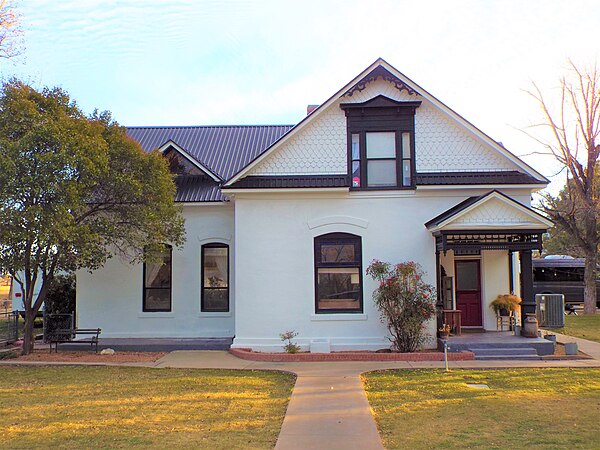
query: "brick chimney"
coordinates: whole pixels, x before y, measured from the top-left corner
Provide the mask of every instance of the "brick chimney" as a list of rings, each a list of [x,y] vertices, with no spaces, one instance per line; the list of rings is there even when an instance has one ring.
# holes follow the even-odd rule
[[[307,107],[307,115],[311,114],[314,110],[318,108],[319,105],[309,104]]]

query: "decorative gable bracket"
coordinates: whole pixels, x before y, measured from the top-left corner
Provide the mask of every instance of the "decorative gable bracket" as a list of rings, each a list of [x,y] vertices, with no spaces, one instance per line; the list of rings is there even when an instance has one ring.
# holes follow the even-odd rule
[[[364,90],[368,84],[375,81],[380,77],[384,80],[391,83],[400,91],[406,91],[410,95],[421,95],[405,83],[382,66],[378,66],[349,89],[342,95],[351,97],[356,92],[360,92]]]

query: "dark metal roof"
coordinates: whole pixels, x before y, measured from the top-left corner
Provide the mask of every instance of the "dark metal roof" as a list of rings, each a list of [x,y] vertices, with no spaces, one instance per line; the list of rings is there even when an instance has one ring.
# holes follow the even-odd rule
[[[177,189],[175,200],[177,202],[222,202],[227,200],[221,192],[220,187],[215,181],[208,177],[202,176],[180,176],[174,179]]]
[[[204,166],[226,181],[238,172],[284,134],[291,129],[293,125],[269,125],[267,126],[190,126],[168,127],[127,127],[127,134],[139,143],[145,151],[151,151],[160,147],[171,140]]]
[[[488,172],[446,172],[424,173],[418,173],[416,177],[416,185],[484,185],[521,184],[544,184],[542,182],[528,174],[516,171],[490,171]]]
[[[322,188],[345,187],[349,186],[347,175],[304,175],[302,176],[248,176],[243,178],[225,189],[246,188],[252,189],[267,188]]]

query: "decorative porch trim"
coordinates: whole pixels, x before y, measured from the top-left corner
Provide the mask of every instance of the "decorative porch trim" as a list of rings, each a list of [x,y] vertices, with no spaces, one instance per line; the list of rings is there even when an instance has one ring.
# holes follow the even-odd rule
[[[449,250],[507,250],[511,251],[532,250],[542,250],[542,236],[545,230],[503,230],[499,231],[483,230],[455,230],[441,231],[434,233],[436,241],[436,251],[446,252]]]

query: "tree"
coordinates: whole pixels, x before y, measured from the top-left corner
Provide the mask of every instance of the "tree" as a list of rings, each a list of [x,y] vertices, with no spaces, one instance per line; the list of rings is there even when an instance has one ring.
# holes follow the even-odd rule
[[[566,169],[567,181],[564,188],[556,198],[547,193],[543,198],[542,209],[556,224],[558,229],[567,233],[572,242],[586,259],[584,279],[584,310],[586,314],[595,312],[596,296],[596,272],[600,234],[598,230],[600,198],[599,181],[596,172],[600,148],[597,141],[600,130],[600,76],[595,66],[588,69],[580,69],[570,61],[571,76],[562,78],[560,82],[560,96],[557,108],[552,108],[550,103],[545,99],[538,87],[534,84],[535,91],[530,93],[540,105],[544,118],[543,126],[549,131],[549,139],[537,139],[555,158]]]
[[[21,37],[23,33],[20,24],[19,16],[13,2],[9,0],[0,0],[0,58],[10,58],[19,55],[22,47]]]
[[[145,153],[106,112],[87,117],[61,88],[45,88],[40,91],[14,79],[4,84],[0,92],[0,272],[8,272],[24,291],[25,323],[23,353],[27,355],[33,348],[33,321],[58,273],[99,269],[112,255],[119,255],[134,263],[155,257],[164,242],[180,247],[184,241],[184,223],[180,211],[173,202],[175,186],[164,158],[157,152]],[[38,298],[33,298],[36,283],[40,286]]]

